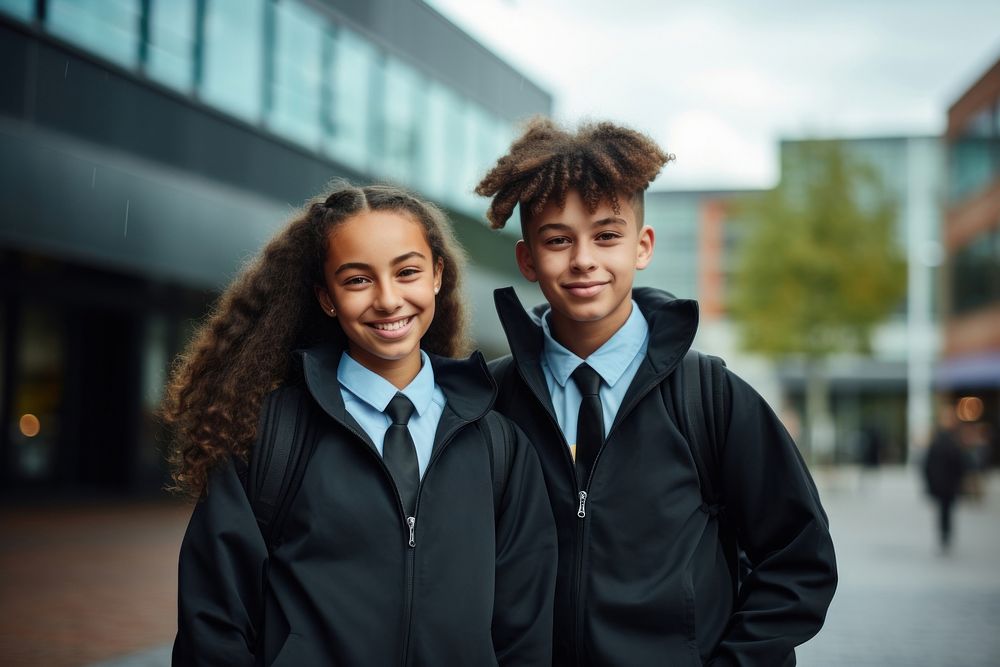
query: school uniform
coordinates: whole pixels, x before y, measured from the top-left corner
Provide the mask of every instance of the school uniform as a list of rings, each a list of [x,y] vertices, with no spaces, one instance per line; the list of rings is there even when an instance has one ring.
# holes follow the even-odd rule
[[[196,506],[181,549],[178,632],[174,647],[174,665],[551,665],[552,600],[556,559],[555,531],[536,454],[518,428],[511,453],[509,474],[499,508],[494,509],[492,460],[482,421],[494,402],[496,388],[479,353],[463,361],[426,355],[419,375],[402,393],[414,405],[408,428],[420,467],[415,503],[408,509],[383,458],[382,439],[391,422],[383,411],[397,390],[334,347],[320,347],[301,352],[305,384],[282,391],[297,391],[314,403],[319,439],[283,525],[282,538],[269,556],[240,477],[241,466],[233,461],[212,473],[205,496]]]
[[[794,647],[814,635],[822,624],[837,581],[834,553],[827,520],[814,485],[792,440],[763,399],[735,374],[725,371],[732,406],[728,431],[720,450],[719,477],[726,519],[736,530],[739,542],[753,566],[735,593],[730,567],[719,537],[719,518],[704,505],[691,448],[678,428],[669,379],[690,347],[697,328],[697,304],[651,288],[635,288],[632,314],[624,326],[587,360],[577,359],[547,333],[546,305],[527,313],[510,287],[495,292],[497,309],[513,354],[490,364],[501,390],[496,408],[524,429],[538,452],[558,530],[559,556],[555,606],[554,665],[794,665]],[[578,472],[572,455],[581,396],[569,374],[583,360],[601,375],[600,397],[604,413],[605,437],[586,476]]]

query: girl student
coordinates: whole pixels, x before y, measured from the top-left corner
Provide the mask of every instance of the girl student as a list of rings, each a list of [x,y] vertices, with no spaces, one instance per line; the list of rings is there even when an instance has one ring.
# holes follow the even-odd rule
[[[498,497],[486,419],[496,391],[481,354],[456,359],[466,346],[465,307],[460,296],[462,257],[443,214],[435,207],[395,187],[336,185],[326,197],[312,200],[231,284],[178,361],[168,391],[163,415],[179,435],[172,453],[175,487],[199,497],[180,551],[178,631],[173,650],[174,665],[551,665],[552,604],[556,551],[554,526],[536,454],[519,430],[513,427],[505,483]],[[269,551],[246,491],[247,466],[259,441],[260,415],[276,391],[292,392],[309,408],[298,413],[317,437],[273,548]]]

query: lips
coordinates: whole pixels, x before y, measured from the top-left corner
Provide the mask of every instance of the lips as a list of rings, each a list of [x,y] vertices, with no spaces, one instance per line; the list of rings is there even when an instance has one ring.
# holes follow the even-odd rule
[[[594,296],[603,290],[609,284],[606,282],[575,282],[563,285],[567,292],[574,296],[582,298],[586,298]]]
[[[405,317],[393,320],[367,323],[367,325],[374,333],[380,337],[388,339],[395,339],[406,335],[411,328],[414,320],[414,316]]]

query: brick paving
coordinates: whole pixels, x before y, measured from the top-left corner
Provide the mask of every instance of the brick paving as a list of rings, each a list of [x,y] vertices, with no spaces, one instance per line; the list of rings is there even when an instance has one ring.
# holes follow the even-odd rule
[[[177,552],[191,508],[180,504],[144,503],[123,505],[88,505],[75,507],[0,509],[0,665],[7,667],[25,666],[66,667],[83,665],[170,642],[176,631],[175,611]]]
[[[838,549],[841,583],[823,631],[799,650],[799,664],[808,667],[994,667],[1000,664],[1000,477],[994,476],[983,504],[962,503],[957,510],[954,552],[944,557],[935,545],[932,507],[921,493],[915,470],[896,468],[865,479],[851,469],[817,475]],[[175,631],[176,555],[190,507],[160,504],[37,510],[0,510],[0,666],[33,665],[111,667],[164,667],[169,664],[169,643]]]

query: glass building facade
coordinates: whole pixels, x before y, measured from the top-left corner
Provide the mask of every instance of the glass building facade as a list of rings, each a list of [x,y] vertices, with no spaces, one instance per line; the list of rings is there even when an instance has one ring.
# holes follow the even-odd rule
[[[518,118],[504,118],[355,28],[316,3],[299,0],[53,0],[43,2],[0,0],[0,13],[34,25],[45,32],[212,107],[368,177],[389,180],[414,189],[448,207],[478,218],[485,209],[485,202],[471,193],[477,181],[511,143]]]

